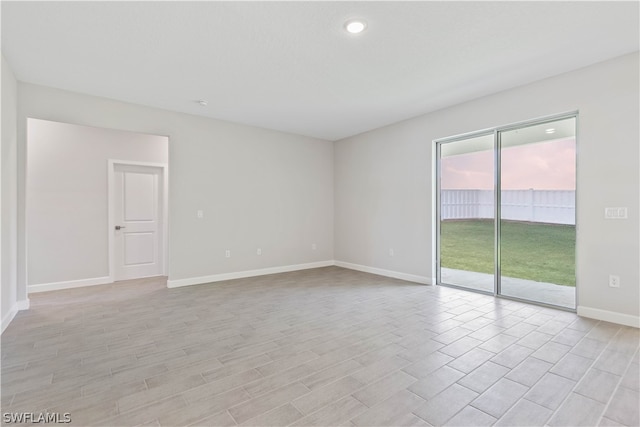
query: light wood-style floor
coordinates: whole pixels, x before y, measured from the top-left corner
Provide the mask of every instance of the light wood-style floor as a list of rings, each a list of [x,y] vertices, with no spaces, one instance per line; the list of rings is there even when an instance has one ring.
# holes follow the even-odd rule
[[[335,425],[358,426],[387,425],[500,425],[505,426],[528,425],[572,426],[639,425],[639,330],[582,318],[574,314],[442,287],[425,286],[334,267],[318,269],[167,290],[163,279],[144,280],[31,295],[31,310],[19,313],[2,336],[2,413],[70,413],[73,425],[145,426],[188,425]]]

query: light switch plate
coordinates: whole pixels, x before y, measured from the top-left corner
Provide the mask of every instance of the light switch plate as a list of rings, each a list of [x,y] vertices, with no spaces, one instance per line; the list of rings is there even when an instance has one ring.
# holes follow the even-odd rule
[[[627,219],[628,217],[628,211],[627,207],[606,207],[605,210],[605,219]]]

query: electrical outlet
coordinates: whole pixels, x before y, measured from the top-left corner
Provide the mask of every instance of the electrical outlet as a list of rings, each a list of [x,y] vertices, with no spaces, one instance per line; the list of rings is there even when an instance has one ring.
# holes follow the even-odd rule
[[[394,255],[394,250],[395,249],[391,248],[389,250],[389,256],[393,257]]]
[[[258,248],[256,252],[258,256],[259,255],[262,255],[262,251],[261,248]]]
[[[230,258],[231,256],[231,252],[230,250],[226,250],[225,252],[225,256],[226,258]]]
[[[620,286],[620,277],[616,275],[609,275],[609,286],[613,288],[619,288]]]
[[[312,251],[313,250],[316,250],[317,248],[316,242],[315,244],[314,242],[311,246]]]
[[[198,219],[202,219],[204,215],[204,214],[203,210],[197,210],[197,217]]]

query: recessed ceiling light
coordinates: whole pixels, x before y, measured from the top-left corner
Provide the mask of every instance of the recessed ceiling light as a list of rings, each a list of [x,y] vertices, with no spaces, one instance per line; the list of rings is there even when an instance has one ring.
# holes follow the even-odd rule
[[[547,134],[551,134],[555,133],[555,129],[553,128],[548,128],[550,129],[546,129],[545,131]]]
[[[365,21],[356,19],[350,19],[352,20],[348,20],[345,24],[345,28],[349,33],[356,34],[360,33],[365,30],[367,26]]]
[[[197,103],[204,107],[208,105],[208,101],[206,100],[198,100]]]

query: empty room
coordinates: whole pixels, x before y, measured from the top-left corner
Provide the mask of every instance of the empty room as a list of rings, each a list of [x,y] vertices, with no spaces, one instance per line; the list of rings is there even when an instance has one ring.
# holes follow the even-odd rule
[[[636,1],[557,1],[275,2],[157,1],[131,2],[1,1],[1,137],[1,395],[2,425],[147,426],[640,426],[640,3]]]

